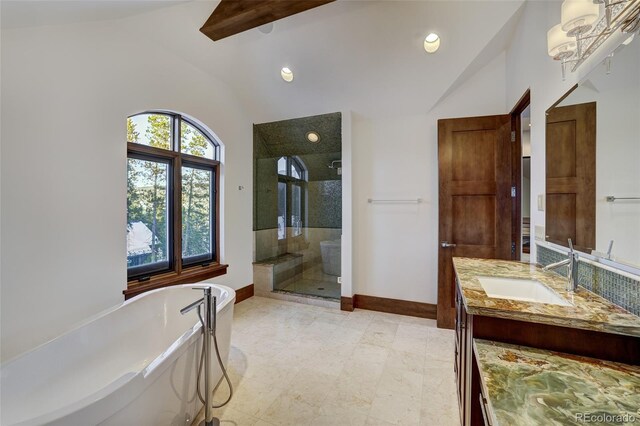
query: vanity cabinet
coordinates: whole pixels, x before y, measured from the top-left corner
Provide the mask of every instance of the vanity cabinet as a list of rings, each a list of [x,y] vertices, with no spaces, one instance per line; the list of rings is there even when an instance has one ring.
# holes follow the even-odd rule
[[[455,355],[454,368],[456,379],[456,386],[457,390],[460,416],[462,425],[476,425],[489,424],[486,420],[485,413],[482,409],[481,402],[483,397],[479,397],[481,390],[477,365],[475,364],[473,352],[473,315],[469,315],[464,307],[460,286],[456,279],[455,308]],[[475,402],[472,398],[476,398]]]
[[[538,323],[533,318],[529,321],[525,321],[482,315],[469,314],[465,306],[461,283],[456,276],[455,317],[455,355],[454,365],[461,422],[462,426],[490,425],[482,403],[486,396],[482,395],[482,389],[478,367],[473,349],[473,338],[543,349],[640,366],[640,337]]]
[[[455,302],[455,346],[455,353],[454,370],[456,377],[456,386],[458,398],[460,414],[461,420],[465,415],[465,408],[468,404],[463,400],[467,393],[465,389],[466,382],[467,360],[467,346],[468,342],[465,323],[467,319],[467,313],[463,306],[462,297],[458,285],[456,285]]]

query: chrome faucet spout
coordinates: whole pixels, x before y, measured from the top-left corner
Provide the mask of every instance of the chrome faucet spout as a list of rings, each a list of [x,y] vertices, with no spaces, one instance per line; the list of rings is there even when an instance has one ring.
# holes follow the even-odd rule
[[[564,260],[553,263],[543,267],[543,270],[548,271],[556,269],[569,264],[570,262],[570,260],[568,259],[564,259]]]
[[[556,269],[567,265],[567,285],[566,290],[570,292],[574,292],[578,290],[578,273],[577,273],[579,257],[578,253],[574,250],[572,241],[569,237],[568,242],[569,247],[568,258],[561,261],[556,262],[543,267],[543,270],[547,271]]]
[[[181,309],[180,312],[183,316],[184,315],[194,309],[195,309],[204,303],[204,298],[202,298]]]

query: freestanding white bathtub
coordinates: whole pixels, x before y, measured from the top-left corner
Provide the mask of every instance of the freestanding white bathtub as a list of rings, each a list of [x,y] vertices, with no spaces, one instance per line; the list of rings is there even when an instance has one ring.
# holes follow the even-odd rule
[[[167,425],[189,425],[203,405],[196,395],[196,377],[202,342],[201,326],[195,310],[183,316],[178,310],[201,297],[204,292],[191,289],[196,285],[183,285],[151,291],[137,296],[106,312],[73,330],[6,363],[1,366],[1,405],[0,424],[5,425],[58,425],[63,426],[114,425],[122,426]],[[235,291],[225,286],[211,285],[217,300],[217,336],[223,362],[228,360]],[[215,384],[222,376],[214,352],[211,361]]]

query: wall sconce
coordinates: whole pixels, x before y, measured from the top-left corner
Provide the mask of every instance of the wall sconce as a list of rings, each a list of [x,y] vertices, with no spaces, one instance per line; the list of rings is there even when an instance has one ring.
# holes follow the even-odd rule
[[[561,29],[565,32],[568,37],[575,37],[577,48],[577,55],[581,56],[581,51],[582,37],[591,31],[591,30],[600,17],[600,9],[599,5],[590,0],[566,0],[562,3],[561,10]]]
[[[549,30],[547,34],[548,54],[550,56],[555,60],[561,61],[562,71],[562,78],[565,79],[567,60],[576,54],[577,44],[576,40],[569,36],[562,29],[562,24],[557,24]]]
[[[638,30],[637,22],[640,11],[640,0],[565,0],[561,7],[561,23],[551,28],[547,34],[548,54],[555,60],[561,61],[563,81],[566,76],[566,64],[573,64],[572,73],[613,34],[619,29],[624,32],[633,32]],[[600,4],[604,4],[605,16],[600,17]]]

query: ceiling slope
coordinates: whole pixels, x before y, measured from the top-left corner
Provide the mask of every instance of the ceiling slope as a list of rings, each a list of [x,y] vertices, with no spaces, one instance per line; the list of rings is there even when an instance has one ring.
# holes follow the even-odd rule
[[[468,65],[442,95],[430,110],[435,109],[445,99],[459,88],[483,68],[509,47],[511,41],[525,8],[525,2],[521,2],[520,6],[517,10],[506,22],[489,42]]]
[[[130,0],[124,1],[102,0],[57,0],[53,1],[39,0],[32,1],[18,0],[1,0],[0,5],[2,10],[1,27],[7,29],[26,28],[30,27],[64,25],[78,23],[103,21],[119,19],[150,12],[158,9],[170,7],[190,0]]]
[[[255,29],[213,43],[195,29],[209,13],[216,2],[199,0],[123,20],[118,24],[133,37],[151,38],[155,45],[227,83],[237,96],[254,122],[264,122],[348,110],[366,116],[396,116],[426,113],[445,95],[483,65],[495,51],[504,47],[504,40],[517,22],[522,1],[337,1],[276,22],[271,33],[265,34]],[[431,31],[438,33],[443,41],[437,54],[427,54],[422,47],[423,38]],[[285,66],[291,68],[296,76],[293,83],[284,83],[280,77],[280,69]]]

